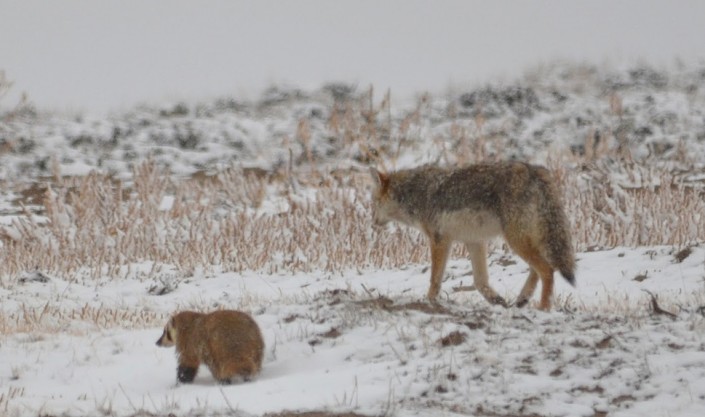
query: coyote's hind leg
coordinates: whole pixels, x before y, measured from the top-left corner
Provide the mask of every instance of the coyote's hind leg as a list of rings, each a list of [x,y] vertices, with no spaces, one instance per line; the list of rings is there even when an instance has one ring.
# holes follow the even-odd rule
[[[470,256],[472,267],[475,287],[486,300],[492,304],[500,305],[506,308],[508,305],[504,299],[489,285],[489,279],[487,265],[487,254],[486,243],[482,242],[473,242],[465,244]]]
[[[550,310],[553,290],[553,275],[554,271],[549,263],[536,248],[529,239],[511,239],[507,235],[507,241],[510,246],[521,258],[529,264],[531,271],[519,297],[518,305],[521,302],[526,303],[532,294],[536,286],[537,277],[541,279],[542,285],[541,300],[539,306],[540,309],[546,311]]]
[[[537,273],[534,269],[530,267],[530,272],[524,285],[518,297],[515,305],[520,308],[526,305],[533,295],[537,286],[538,281],[539,277]]]

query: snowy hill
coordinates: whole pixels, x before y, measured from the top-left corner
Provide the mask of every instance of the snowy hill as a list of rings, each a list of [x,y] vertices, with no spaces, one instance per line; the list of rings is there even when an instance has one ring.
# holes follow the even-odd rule
[[[644,65],[615,72],[584,65],[561,65],[538,67],[513,84],[488,84],[471,91],[457,91],[442,97],[422,95],[416,101],[393,104],[393,92],[341,83],[328,84],[314,92],[283,86],[270,87],[257,101],[242,101],[235,97],[226,97],[203,103],[172,103],[97,119],[34,114],[30,107],[19,112],[6,114],[0,129],[0,144],[4,150],[0,177],[9,180],[25,176],[80,175],[95,169],[107,174],[123,175],[148,154],[178,175],[236,165],[276,170],[292,162],[334,165],[339,168],[370,160],[370,151],[404,166],[431,161],[454,163],[480,158],[520,158],[543,162],[549,154],[564,152],[598,157],[619,149],[637,160],[660,164],[675,163],[703,171],[705,132],[702,121],[705,116],[705,67],[658,70]]]
[[[535,69],[514,84],[492,84],[443,96],[421,95],[412,102],[397,103],[392,94],[338,82],[313,91],[274,86],[255,102],[226,97],[202,103],[176,103],[141,108],[103,118],[38,113],[29,106],[0,114],[0,181],[0,411],[7,416],[254,415],[307,412],[408,416],[701,416],[705,411],[705,200],[705,67],[657,70],[646,65],[613,71],[585,65],[556,65]],[[472,287],[472,270],[463,249],[456,248],[448,265],[438,306],[426,302],[429,259],[427,241],[402,225],[374,231],[370,222],[368,166],[394,169],[428,162],[449,165],[508,159],[528,160],[550,166],[562,187],[579,254],[576,288],[557,278],[554,312],[491,306]],[[170,314],[181,309],[208,311],[220,308],[240,309],[251,313],[265,334],[266,351],[262,374],[253,381],[219,386],[204,367],[192,385],[176,384],[174,351],[154,346]],[[489,281],[508,301],[516,299],[529,267],[498,240],[491,245]]]

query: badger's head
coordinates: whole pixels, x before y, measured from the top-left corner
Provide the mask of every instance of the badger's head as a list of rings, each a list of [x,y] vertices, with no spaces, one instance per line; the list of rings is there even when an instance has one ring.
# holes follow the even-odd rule
[[[161,336],[156,343],[157,346],[165,347],[169,347],[174,346],[176,341],[177,335],[177,329],[175,325],[175,320],[173,316],[168,322],[164,328],[163,332]]]

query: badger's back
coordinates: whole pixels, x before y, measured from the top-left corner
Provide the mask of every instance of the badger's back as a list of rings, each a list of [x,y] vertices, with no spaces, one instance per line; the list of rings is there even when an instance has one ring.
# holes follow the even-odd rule
[[[203,329],[206,336],[207,350],[204,355],[212,358],[204,357],[203,360],[208,364],[210,358],[218,366],[230,361],[243,362],[250,362],[257,368],[252,370],[258,373],[263,359],[264,343],[260,329],[252,317],[243,312],[231,310],[220,310],[205,315],[203,322]]]

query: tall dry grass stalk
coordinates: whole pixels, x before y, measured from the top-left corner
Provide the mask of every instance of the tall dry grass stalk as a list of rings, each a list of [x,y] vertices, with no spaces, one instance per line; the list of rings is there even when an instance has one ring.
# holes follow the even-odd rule
[[[397,268],[409,263],[428,262],[428,247],[423,237],[409,228],[372,229],[368,193],[372,183],[367,172],[320,170],[313,176],[309,169],[290,172],[287,176],[244,171],[237,168],[226,169],[214,176],[174,179],[151,160],[135,168],[133,185],[129,187],[109,176],[94,174],[81,178],[60,179],[47,187],[44,197],[44,221],[29,213],[1,229],[4,247],[0,254],[0,278],[3,284],[15,282],[23,271],[39,270],[71,280],[125,277],[125,265],[147,261],[174,266],[187,275],[196,268],[213,267],[226,271],[260,271],[266,273],[290,273],[323,270],[334,273],[352,269]],[[577,249],[582,251],[603,247],[651,245],[689,245],[705,237],[705,203],[702,191],[680,184],[671,174],[630,164],[622,167],[629,174],[643,178],[648,173],[648,183],[659,186],[625,187],[597,168],[587,171],[570,169],[554,161],[551,165],[563,190]],[[463,256],[462,249],[458,244],[453,256]]]
[[[703,192],[676,182],[671,174],[664,172],[656,173],[660,185],[656,187],[623,187],[608,178],[601,181],[592,178],[586,187],[585,182],[576,176],[567,177],[564,186],[566,191],[567,209],[572,214],[578,250],[605,247],[626,246],[673,245],[681,247],[697,243],[705,237],[705,203]]]
[[[0,334],[47,332],[51,333],[71,331],[81,334],[92,329],[82,326],[76,328],[67,326],[67,323],[76,322],[82,322],[92,327],[101,329],[118,327],[143,328],[161,325],[165,319],[164,315],[138,308],[109,308],[101,305],[95,306],[88,305],[67,307],[57,303],[48,302],[41,308],[35,308],[22,305],[17,310],[0,316]]]
[[[185,275],[198,268],[238,271],[250,270],[271,273],[290,273],[320,270],[336,273],[351,269],[396,268],[409,263],[428,262],[428,247],[422,236],[407,227],[373,230],[370,220],[369,192],[372,182],[364,166],[394,167],[401,155],[420,154],[423,159],[451,165],[506,159],[515,153],[517,146],[498,123],[491,124],[480,111],[472,117],[459,116],[455,103],[446,109],[449,118],[444,128],[430,133],[426,121],[439,111],[426,96],[409,113],[393,118],[388,92],[377,105],[373,89],[354,100],[334,102],[325,124],[332,141],[316,139],[311,120],[301,119],[283,145],[289,147],[289,162],[267,171],[233,167],[211,175],[199,174],[189,178],[175,178],[151,159],[135,166],[130,184],[96,173],[78,178],[61,177],[58,169],[43,189],[38,211],[27,210],[9,226],[0,226],[0,286],[15,282],[23,272],[37,270],[61,276],[68,281],[129,276],[135,263],[153,262],[155,274],[161,264],[178,268]],[[612,246],[665,245],[683,246],[702,240],[705,235],[705,205],[702,188],[685,184],[662,164],[635,161],[621,146],[617,134],[608,130],[598,142],[595,131],[587,135],[583,155],[560,154],[548,162],[563,190],[565,203],[574,231],[576,249],[580,251]],[[613,117],[621,118],[622,100],[615,95],[609,102]],[[322,155],[328,149],[346,163],[331,167]],[[464,256],[462,246],[457,245],[452,256]]]

